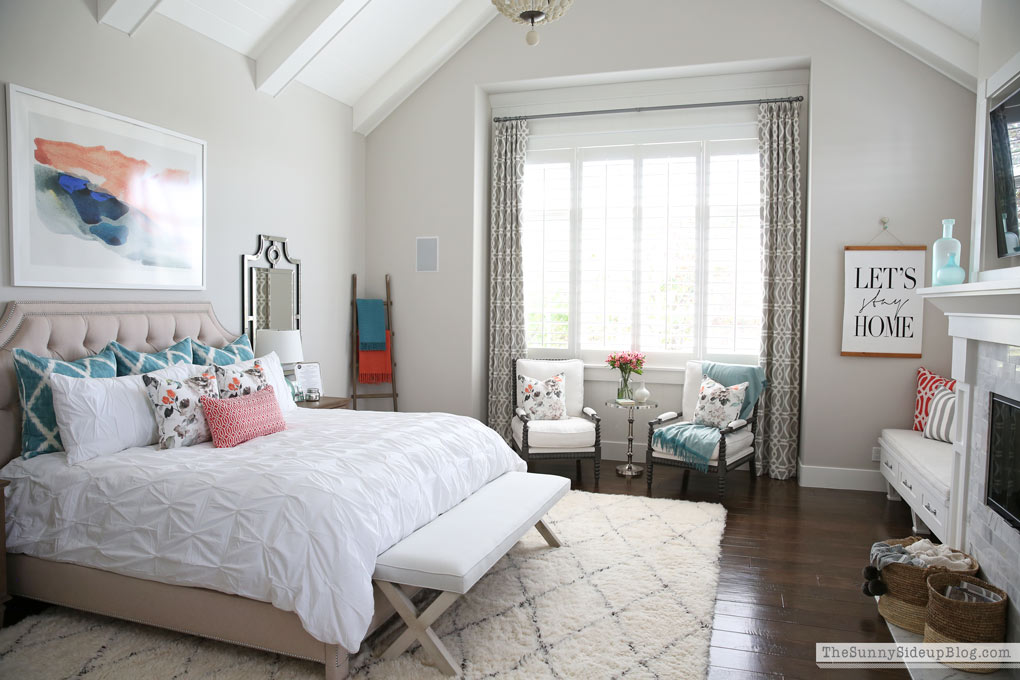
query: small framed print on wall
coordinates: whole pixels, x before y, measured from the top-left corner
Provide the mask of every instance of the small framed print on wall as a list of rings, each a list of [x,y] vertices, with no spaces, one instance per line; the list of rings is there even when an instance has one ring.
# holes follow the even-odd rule
[[[200,140],[88,106],[8,84],[12,267],[14,286],[192,289],[205,289],[205,207],[206,143]]]
[[[841,356],[904,358],[922,358],[923,311],[924,300],[916,295],[916,289],[924,285],[925,277],[926,246],[845,246],[845,289]]]

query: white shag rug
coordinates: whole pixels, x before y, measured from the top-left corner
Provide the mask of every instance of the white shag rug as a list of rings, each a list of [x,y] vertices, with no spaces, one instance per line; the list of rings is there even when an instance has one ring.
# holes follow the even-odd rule
[[[572,491],[548,515],[565,546],[550,550],[534,529],[434,625],[467,678],[639,678],[702,679],[706,673],[725,511],[722,505]],[[230,680],[321,680],[322,665],[54,607],[0,631],[0,677],[39,680],[76,677],[91,680],[167,680],[176,678]],[[353,679],[444,678],[438,671],[423,664],[420,647],[390,663],[373,659],[366,644],[352,663]]]

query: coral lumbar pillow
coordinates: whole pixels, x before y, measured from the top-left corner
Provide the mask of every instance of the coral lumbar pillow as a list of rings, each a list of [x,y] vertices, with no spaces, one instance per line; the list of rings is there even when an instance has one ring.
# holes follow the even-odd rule
[[[258,437],[279,432],[287,428],[272,386],[271,385],[245,396],[224,399],[202,396],[201,401],[211,434],[213,443],[216,448],[229,448]]]
[[[945,378],[928,370],[923,367],[919,367],[917,373],[917,393],[915,403],[913,430],[923,432],[928,419],[931,406],[931,401],[939,387],[943,387],[949,390],[955,390],[956,380]]]

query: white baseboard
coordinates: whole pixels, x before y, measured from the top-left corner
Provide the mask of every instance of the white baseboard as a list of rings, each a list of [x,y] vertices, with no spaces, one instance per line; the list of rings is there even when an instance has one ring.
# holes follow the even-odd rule
[[[877,491],[886,492],[886,483],[879,470],[814,466],[809,466],[798,464],[798,482],[800,486],[809,487],[848,490]]]

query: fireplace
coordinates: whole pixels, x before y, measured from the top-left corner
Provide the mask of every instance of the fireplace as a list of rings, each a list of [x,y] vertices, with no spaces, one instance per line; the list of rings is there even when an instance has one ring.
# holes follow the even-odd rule
[[[986,493],[986,504],[1016,529],[1020,529],[1020,402],[992,392],[990,396]]]

